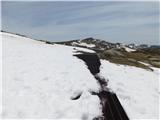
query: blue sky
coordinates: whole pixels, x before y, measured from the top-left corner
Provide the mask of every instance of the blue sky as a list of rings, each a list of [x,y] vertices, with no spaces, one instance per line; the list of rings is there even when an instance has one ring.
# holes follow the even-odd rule
[[[67,40],[80,39],[88,37],[92,37],[102,39],[111,42],[132,43],[136,43],[140,44],[144,43],[149,44],[159,44],[159,9],[158,2],[81,2],[55,2],[51,1],[41,2],[6,2],[2,1],[2,29],[7,31],[12,32],[23,34],[36,39],[40,39],[54,41],[63,41]]]

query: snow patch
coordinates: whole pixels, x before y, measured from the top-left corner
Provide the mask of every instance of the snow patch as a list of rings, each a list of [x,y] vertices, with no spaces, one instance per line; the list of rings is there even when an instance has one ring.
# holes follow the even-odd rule
[[[93,48],[91,47],[95,47],[95,45],[93,44],[89,44],[82,42],[78,45],[89,47]]]
[[[158,83],[159,75],[158,73],[159,69],[154,69],[154,71],[149,71],[139,68],[129,66],[119,65],[114,64],[109,62],[105,60],[101,60],[101,72],[100,74],[109,80],[108,85],[108,87],[114,91],[116,93],[124,108],[131,120],[132,119],[158,119],[158,102],[159,98],[158,89]]]
[[[89,44],[82,42],[77,43],[79,42],[73,42],[72,44],[73,46],[76,45],[82,46],[90,48],[95,47],[95,44]]]
[[[101,108],[100,101],[98,97],[90,94],[90,91],[98,91],[100,87],[85,65],[82,61],[73,56],[74,52],[74,47],[67,46],[54,44],[54,45],[45,44],[41,42],[33,40],[32,39],[10,34],[6,33],[2,33],[3,48],[3,86],[3,90],[2,94],[3,100],[2,104],[3,108],[2,115],[3,118],[33,118],[37,119],[41,118],[52,119],[81,119],[83,118],[92,119],[97,116],[101,115]],[[70,99],[76,91],[82,91],[82,94],[79,99],[75,100]],[[87,51],[87,49],[76,48],[80,50]]]
[[[128,47],[124,47],[124,49],[128,52],[132,52],[137,50],[133,49],[132,49]]]

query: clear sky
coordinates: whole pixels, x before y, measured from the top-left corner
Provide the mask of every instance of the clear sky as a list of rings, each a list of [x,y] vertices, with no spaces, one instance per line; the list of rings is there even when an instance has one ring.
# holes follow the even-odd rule
[[[159,2],[81,2],[55,2],[51,1],[41,2],[6,2],[2,1],[2,29],[7,31],[12,32],[23,34],[36,39],[40,39],[54,41],[63,41],[67,40],[80,39],[88,37],[92,37],[102,39],[110,42],[133,43],[137,43],[156,44],[160,44],[159,39]]]

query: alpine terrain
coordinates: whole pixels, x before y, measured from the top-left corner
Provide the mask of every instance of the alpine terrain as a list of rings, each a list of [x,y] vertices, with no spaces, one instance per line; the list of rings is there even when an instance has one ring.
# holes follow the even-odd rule
[[[91,38],[61,42],[53,42],[41,40],[34,40],[28,37],[5,32],[1,32],[2,40],[1,38],[2,46],[2,62],[3,60],[2,69],[3,69],[2,73],[3,77],[2,82],[2,107],[1,118],[27,118],[38,119],[42,118],[47,119],[66,119],[89,120],[111,120],[154,119],[158,119],[158,99],[159,101],[158,85],[160,65],[159,48],[150,46],[129,44],[129,45],[118,43],[112,43],[97,39]]]

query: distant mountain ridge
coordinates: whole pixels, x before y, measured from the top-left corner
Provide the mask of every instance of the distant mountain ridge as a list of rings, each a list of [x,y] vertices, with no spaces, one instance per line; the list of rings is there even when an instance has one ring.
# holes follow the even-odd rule
[[[147,48],[151,47],[149,45],[145,44],[135,45],[137,44],[129,44],[117,43],[113,43],[105,41],[106,40],[97,39],[90,37],[89,38],[81,39],[80,41],[80,39],[68,41],[58,42],[49,42],[51,43],[55,43],[67,45],[73,46],[84,47],[91,48],[97,50],[95,49],[102,50],[106,50],[114,48],[119,48],[117,49],[123,48],[127,48],[135,50],[140,49]]]
[[[138,49],[151,47],[154,48],[152,47],[160,48],[160,45],[152,45],[142,44],[138,44],[138,45],[133,43],[129,44],[119,43],[121,42],[116,43],[108,42],[105,40],[95,38],[91,37],[87,37],[89,38],[80,39],[72,40],[68,40],[60,42],[54,42],[47,40],[40,40],[36,39],[36,40],[45,42],[51,44],[57,43],[58,44],[63,44],[67,45],[76,46],[85,47],[85,45],[83,44],[79,44],[81,43],[92,44],[96,45],[95,46],[91,48],[103,49],[101,50],[116,48],[120,48],[127,47],[133,49]],[[22,34],[10,32],[2,30],[0,31],[3,32],[14,34],[17,35],[24,37],[26,37],[30,38],[27,36]],[[90,47],[92,46],[87,46],[86,44],[86,47]]]
[[[105,59],[111,62],[118,64],[128,65],[133,66],[139,67],[144,69],[148,69],[152,70],[150,67],[150,66],[159,67],[160,67],[160,56],[159,58],[160,52],[160,48],[156,46],[151,46],[144,44],[139,45],[131,44],[113,43],[98,39],[97,39],[90,37],[91,38],[87,38],[83,39],[60,42],[49,42],[49,44],[55,44],[53,43],[67,45],[71,46],[87,48],[93,50],[97,52],[97,53],[101,59]],[[49,41],[45,42],[48,43],[48,42]],[[149,66],[148,65],[145,64],[149,64]]]

